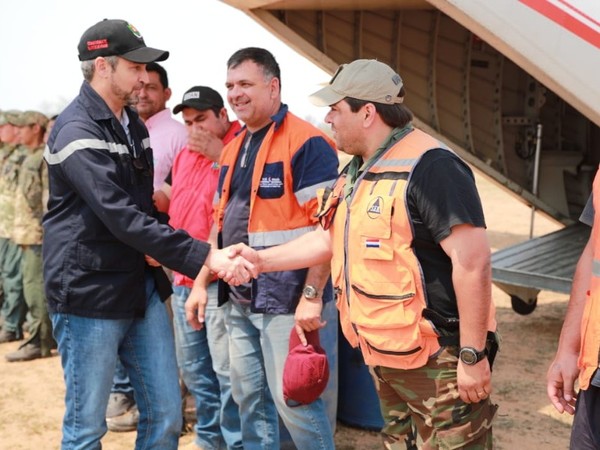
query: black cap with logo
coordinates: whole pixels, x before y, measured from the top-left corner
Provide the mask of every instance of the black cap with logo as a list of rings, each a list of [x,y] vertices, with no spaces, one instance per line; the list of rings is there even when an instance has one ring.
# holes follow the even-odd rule
[[[165,61],[168,57],[170,52],[147,47],[139,31],[132,25],[126,21],[117,19],[105,19],[91,27],[85,31],[80,40],[78,47],[80,61],[92,60],[98,57],[113,56],[119,56],[132,62],[145,64],[156,61]]]
[[[224,108],[224,103],[220,94],[212,88],[204,86],[194,86],[186,91],[183,97],[182,102],[173,108],[173,113],[176,114],[183,110],[184,107],[190,107],[200,111],[207,110],[215,107],[220,108]]]

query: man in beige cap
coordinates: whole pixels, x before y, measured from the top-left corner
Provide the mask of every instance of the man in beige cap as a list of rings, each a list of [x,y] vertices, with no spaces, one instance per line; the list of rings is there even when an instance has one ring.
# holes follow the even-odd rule
[[[14,225],[12,233],[12,241],[22,249],[21,266],[24,296],[29,312],[29,338],[15,351],[4,356],[9,362],[24,361],[50,356],[52,348],[56,346],[53,338],[51,325],[47,310],[43,286],[41,250],[42,238],[42,217],[45,210],[48,189],[47,168],[43,161],[44,139],[48,118],[38,111],[24,111],[19,120],[19,131],[20,143],[27,149],[28,153],[20,167],[18,182],[14,200]]]
[[[313,265],[333,257],[332,271],[343,333],[352,345],[360,348],[375,380],[385,424],[383,431],[386,448],[417,448],[417,434],[423,448],[492,448],[492,423],[497,407],[491,403],[491,367],[496,349],[494,308],[491,299],[490,251],[486,236],[484,216],[472,173],[468,166],[442,143],[411,125],[412,115],[403,103],[405,93],[401,77],[390,66],[375,60],[359,60],[341,66],[328,85],[311,96],[313,104],[331,107],[325,119],[331,126],[338,149],[354,156],[333,186],[322,191],[318,215],[322,227],[289,243],[253,254],[246,248],[237,246],[242,255],[255,261],[260,271],[280,270]]]

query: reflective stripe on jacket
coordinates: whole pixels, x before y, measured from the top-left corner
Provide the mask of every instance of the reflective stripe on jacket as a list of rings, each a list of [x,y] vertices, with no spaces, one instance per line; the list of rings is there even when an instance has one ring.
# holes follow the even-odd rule
[[[600,222],[600,176],[598,172],[594,178],[593,189],[594,221],[592,230],[593,248],[592,274],[590,284],[590,293],[585,304],[583,316],[581,324],[581,351],[579,357],[578,364],[580,371],[579,380],[580,388],[586,390],[589,386],[591,378],[599,365],[600,337]]]
[[[414,235],[406,197],[412,173],[424,153],[430,150],[441,151],[444,145],[416,128],[369,165],[358,178],[350,196],[338,207],[331,230],[333,247],[332,278],[338,294],[337,305],[340,311],[340,322],[345,336],[352,345],[361,347],[366,364],[403,369],[417,368],[426,364],[429,357],[439,350],[438,334],[433,324],[422,316],[428,302],[421,265],[412,246]],[[335,191],[343,193],[343,188],[336,184]],[[342,177],[338,183],[345,183]]]

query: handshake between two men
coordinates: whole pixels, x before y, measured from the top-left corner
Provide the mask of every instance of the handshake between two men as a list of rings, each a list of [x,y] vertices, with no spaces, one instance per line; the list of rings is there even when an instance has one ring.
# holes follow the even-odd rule
[[[317,229],[287,243],[264,250],[257,251],[246,245],[240,243],[221,250],[211,250],[203,268],[195,280],[193,288],[185,304],[186,319],[192,328],[199,330],[204,326],[205,312],[207,301],[207,288],[216,273],[225,282],[233,286],[237,286],[248,282],[263,272],[298,269],[304,267],[311,267],[313,271],[318,265],[323,265],[322,274],[324,280],[329,274],[329,262],[331,258],[329,235],[327,231]],[[326,321],[321,320],[322,304],[322,298],[307,299],[302,296],[295,311],[296,329],[302,343],[306,345],[305,331],[311,331],[319,329],[326,325]]]
[[[224,281],[233,286],[238,286],[248,282],[257,276],[260,272],[257,265],[258,259],[258,252],[244,244],[238,244],[219,250],[211,250],[207,256],[204,266],[209,268],[211,272],[215,274]],[[204,268],[195,280],[205,281],[202,277],[206,275]]]
[[[185,304],[186,320],[194,329],[199,330],[204,326],[204,314],[207,302],[207,287],[215,274],[225,282],[233,286],[237,286],[249,282],[253,278],[257,277],[260,272],[258,265],[259,256],[257,251],[243,244],[237,244],[223,249],[211,249],[200,272],[194,281],[194,286]]]

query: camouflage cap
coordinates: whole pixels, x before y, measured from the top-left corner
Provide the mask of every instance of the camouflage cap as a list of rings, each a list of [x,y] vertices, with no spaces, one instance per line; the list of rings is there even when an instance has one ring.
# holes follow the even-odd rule
[[[15,125],[15,123],[14,122],[19,120],[21,113],[20,111],[16,110],[8,110],[6,111],[2,111],[2,113],[0,113],[0,125],[10,124]]]
[[[37,111],[29,110],[22,113],[19,118],[17,123],[14,124],[18,126],[39,125],[43,128],[47,127],[48,120],[47,116]]]

